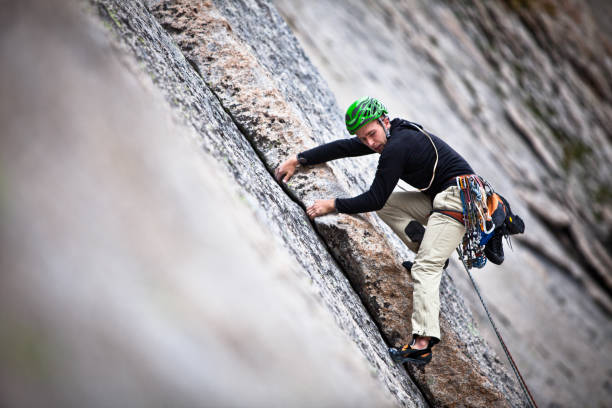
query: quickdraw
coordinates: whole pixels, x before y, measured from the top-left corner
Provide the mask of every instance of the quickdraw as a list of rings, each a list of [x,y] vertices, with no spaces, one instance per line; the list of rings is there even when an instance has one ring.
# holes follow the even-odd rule
[[[463,220],[466,230],[462,243],[457,250],[462,261],[466,264],[470,270],[472,267],[481,268],[485,266],[487,259],[485,255],[485,245],[492,235],[496,225],[492,221],[487,205],[487,198],[493,195],[494,192],[490,185],[480,177],[476,175],[465,175],[457,177],[457,185],[459,189],[463,207]]]

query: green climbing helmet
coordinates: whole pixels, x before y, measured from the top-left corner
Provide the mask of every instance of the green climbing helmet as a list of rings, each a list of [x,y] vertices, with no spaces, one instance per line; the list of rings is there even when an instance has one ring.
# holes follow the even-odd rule
[[[352,136],[357,130],[357,129],[373,120],[377,119],[388,112],[385,106],[375,98],[367,97],[362,97],[351,104],[347,110],[345,118],[346,126],[348,131]]]

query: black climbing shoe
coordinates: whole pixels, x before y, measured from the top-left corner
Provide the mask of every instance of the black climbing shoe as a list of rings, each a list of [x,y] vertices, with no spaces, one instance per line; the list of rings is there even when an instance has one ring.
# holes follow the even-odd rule
[[[424,349],[414,349],[411,347],[415,344],[417,336],[415,334],[411,343],[404,346],[400,349],[394,348],[389,348],[389,352],[391,357],[395,362],[402,363],[406,362],[419,365],[425,365],[431,361],[433,353],[432,352],[432,348],[439,340],[430,339],[428,346]]]
[[[490,239],[485,246],[485,254],[488,260],[497,265],[500,265],[504,261],[503,240],[502,242],[503,234],[500,230],[496,230],[494,234]]]
[[[405,261],[401,264],[410,272],[411,272],[411,269],[414,263],[410,261]],[[449,263],[449,259],[447,259],[443,267],[444,270],[448,267]]]

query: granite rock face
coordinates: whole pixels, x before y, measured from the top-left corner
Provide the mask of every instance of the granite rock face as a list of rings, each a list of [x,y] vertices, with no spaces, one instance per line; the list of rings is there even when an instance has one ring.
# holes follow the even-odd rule
[[[312,121],[325,123],[328,118],[312,109],[302,110],[300,105],[290,102],[296,99],[326,110],[325,101],[319,101],[312,92],[300,92],[301,80],[286,81],[293,76],[291,59],[302,58],[299,65],[303,71],[310,66],[310,77],[316,76],[314,69],[300,53],[291,53],[295,44],[271,54],[255,45],[278,36],[275,25],[261,24],[261,7],[268,7],[268,15],[273,13],[269,6],[240,2],[240,7],[227,2],[159,1],[148,4],[160,23],[172,36],[218,98],[247,138],[250,140],[270,172],[286,157],[314,145]],[[411,282],[406,272],[400,265],[402,258],[395,255],[394,246],[385,237],[378,225],[377,217],[367,214],[360,216],[336,215],[316,219],[315,226],[340,264],[389,344],[401,344],[412,337],[409,327]],[[512,381],[494,358],[487,360],[485,345],[479,340],[468,340],[467,327],[456,323],[455,316],[443,314],[443,335],[447,341],[436,350],[439,358],[424,370],[411,370],[412,376],[433,405],[447,405],[453,401],[469,401],[474,406],[520,404],[521,397]],[[351,192],[344,189],[346,179],[335,176],[340,171],[327,164],[301,170],[288,185],[289,193],[306,206],[318,198],[345,196]],[[241,22],[240,26],[259,27],[258,32],[236,34],[226,14]],[[460,300],[445,291],[446,301],[455,305],[455,312],[467,316]],[[342,127],[341,117],[324,126],[323,130]]]
[[[506,245],[506,261],[499,267],[492,265],[474,273],[507,344],[540,405],[578,406],[587,400],[603,406],[612,396],[612,359],[612,340],[609,250],[612,224],[609,188],[611,180],[610,79],[610,41],[601,35],[610,27],[598,27],[590,15],[600,18],[611,13],[608,2],[590,1],[598,6],[590,11],[586,4],[573,1],[355,1],[346,2],[274,0],[275,4],[344,108],[361,95],[380,97],[392,115],[414,120],[445,139],[512,204],[513,210],[525,219],[528,233],[514,238],[512,252]],[[477,330],[501,356],[501,347],[461,266],[452,260],[449,273],[480,323]],[[592,345],[575,359],[566,359],[578,343]],[[357,170],[363,174],[373,174],[374,160]]]
[[[0,340],[8,358],[0,371],[0,405],[103,406],[428,406],[525,406],[528,402],[496,353],[489,348],[457,289],[465,289],[454,260],[441,285],[441,325],[443,342],[435,348],[434,361],[424,368],[403,367],[391,362],[386,348],[410,340],[411,280],[400,262],[413,256],[374,214],[325,216],[311,223],[303,209],[316,199],[358,194],[370,184],[375,159],[368,157],[300,169],[288,185],[277,183],[271,173],[285,157],[344,134],[342,111],[328,85],[306,55],[286,21],[301,35],[300,23],[319,28],[343,3],[324,4],[327,14],[311,21],[322,3],[316,3],[297,18],[298,7],[279,2],[284,18],[266,1],[96,0],[78,3],[57,0],[50,2],[27,1],[11,6],[3,16],[1,51],[3,105],[0,116],[7,129],[1,143],[2,278],[0,302],[3,306]],[[417,41],[428,62],[414,65],[439,75],[437,85],[423,91],[423,109],[435,112],[446,109],[427,99],[439,92],[454,96],[456,113],[481,125],[480,114],[461,98],[487,98],[454,80],[458,72],[444,66],[448,53],[430,50]],[[561,174],[565,168],[538,138],[537,123],[524,116],[522,104],[507,104],[500,111],[529,144],[523,152],[540,156],[534,175],[525,163],[507,168],[534,181],[542,174]],[[577,280],[601,295],[601,280],[585,273],[579,262],[563,253],[563,243],[537,249],[551,238],[536,217],[536,236],[520,242],[572,272]],[[396,15],[432,15],[456,23],[446,6],[416,7],[380,2],[368,39],[387,36],[376,21],[411,31]],[[397,75],[390,59],[375,70],[359,61],[341,75]],[[517,210],[545,202],[526,183]],[[580,236],[586,232],[574,228],[572,215],[554,218],[553,226]],[[596,258],[606,251],[576,238],[585,257]],[[591,328],[598,315],[583,330],[605,345],[605,330]],[[585,67],[592,84],[605,84],[605,72]],[[573,295],[574,286],[551,285],[560,300]],[[585,301],[569,315],[572,322],[594,306]],[[540,258],[532,255],[530,272],[545,275]],[[446,29],[461,35],[458,24],[449,24]],[[312,37],[308,51],[322,40]],[[348,30],[342,35],[361,36],[360,32]],[[544,351],[556,362],[556,351]],[[597,98],[607,98],[605,86]],[[540,372],[529,370],[530,381]]]
[[[200,79],[181,55],[159,41],[164,33],[149,16],[147,52],[157,46],[159,60],[151,59],[148,71],[109,41],[111,32],[101,25],[97,9],[65,1],[44,2],[24,1],[5,9],[13,20],[2,18],[0,91],[5,95],[0,110],[4,131],[0,144],[1,190],[0,200],[1,224],[0,344],[3,364],[0,368],[0,406],[104,407],[335,406],[426,406],[422,397],[406,376],[389,362],[379,334],[337,267],[307,223],[297,227],[312,231],[302,238],[318,265],[329,269],[314,278],[334,283],[314,285],[303,268],[254,216],[251,191],[244,192],[224,164],[201,147],[203,139],[212,142],[216,129],[188,127],[159,90],[186,90],[175,74]],[[206,123],[224,124],[224,135],[241,135],[211,93],[201,84],[189,105],[206,112]],[[261,167],[248,143],[235,151],[252,161],[253,177]],[[128,22],[102,6],[109,19],[105,23],[125,28]],[[296,206],[276,187],[286,211]],[[154,73],[162,76],[166,89],[150,79]],[[134,3],[132,11],[146,9]],[[141,44],[145,37],[132,37]],[[89,10],[88,18],[78,8]]]

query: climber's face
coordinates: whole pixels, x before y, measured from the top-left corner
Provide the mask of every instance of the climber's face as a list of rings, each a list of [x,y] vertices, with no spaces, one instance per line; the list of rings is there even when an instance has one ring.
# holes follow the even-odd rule
[[[387,139],[385,131],[378,120],[374,120],[357,129],[355,134],[361,142],[372,150],[381,154],[387,142]],[[383,119],[383,123],[388,130],[390,127],[390,123],[388,117]]]

